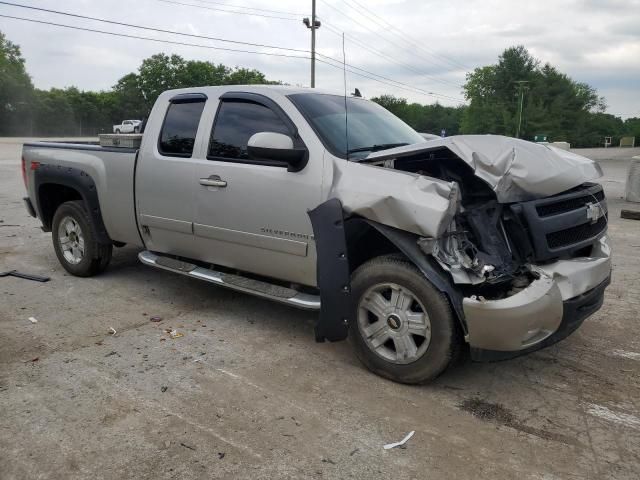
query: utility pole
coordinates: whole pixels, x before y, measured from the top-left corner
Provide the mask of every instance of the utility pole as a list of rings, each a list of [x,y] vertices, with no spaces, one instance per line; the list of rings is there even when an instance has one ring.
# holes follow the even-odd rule
[[[519,80],[514,82],[518,85],[519,96],[518,117],[518,123],[516,135],[516,138],[520,138],[520,134],[522,121],[523,111],[523,105],[524,93],[527,88],[526,84],[530,81],[523,80]]]
[[[305,24],[307,28],[311,29],[311,88],[315,88],[315,64],[316,60],[315,45],[315,31],[321,26],[321,22],[316,19],[316,0],[312,0],[312,16],[310,21],[308,17],[303,19],[303,23]]]

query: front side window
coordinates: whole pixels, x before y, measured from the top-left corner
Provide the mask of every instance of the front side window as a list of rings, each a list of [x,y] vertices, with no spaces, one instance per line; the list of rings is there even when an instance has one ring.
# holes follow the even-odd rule
[[[205,104],[204,100],[193,102],[177,102],[171,103],[168,109],[160,135],[159,144],[159,150],[161,154],[168,156],[187,157],[191,157],[194,147],[196,135],[202,112]]]
[[[248,140],[256,133],[263,132],[274,132],[291,136],[289,129],[276,113],[268,107],[257,103],[245,101],[223,101],[219,108],[212,134],[209,149],[208,156],[232,160],[249,160],[247,149]]]
[[[304,93],[287,96],[309,122],[327,149],[337,156],[356,160],[364,158],[372,152],[397,146],[423,142],[423,137],[400,119],[384,108],[373,102],[354,97],[347,97],[346,102],[346,108],[348,123],[345,123],[345,97],[325,94]]]

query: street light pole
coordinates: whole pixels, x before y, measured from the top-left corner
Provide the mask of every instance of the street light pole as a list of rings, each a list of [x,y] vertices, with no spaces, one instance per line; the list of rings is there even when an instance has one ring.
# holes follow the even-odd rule
[[[316,19],[316,0],[312,0],[312,13],[311,22],[308,17],[303,19],[303,22],[311,31],[311,88],[315,88],[315,66],[316,60],[315,43],[315,31],[321,26],[321,22]]]

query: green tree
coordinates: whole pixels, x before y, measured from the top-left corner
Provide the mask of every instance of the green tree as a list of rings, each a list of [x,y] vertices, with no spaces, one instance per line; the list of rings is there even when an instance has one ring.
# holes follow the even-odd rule
[[[530,84],[534,83],[539,63],[522,45],[505,50],[498,60],[498,64],[478,68],[467,75],[467,81],[464,87],[465,98],[470,101],[470,105],[463,115],[461,128],[466,133],[488,133],[506,135],[515,135],[517,126],[518,98],[518,81],[526,81]]]
[[[635,117],[631,118],[625,119],[622,130],[624,136],[634,136],[635,138],[636,146],[640,145],[640,117]]]
[[[114,116],[111,117],[115,122],[117,118],[125,119],[121,117],[129,116],[133,118],[142,118],[148,114],[152,106],[144,97],[139,82],[139,76],[135,73],[129,73],[120,79],[114,87],[111,93],[113,94],[112,103],[110,107]]]
[[[126,98],[133,111],[138,112],[144,110],[144,116],[148,113],[159,95],[166,90],[172,89],[192,87],[237,84],[267,84],[280,83],[267,80],[264,74],[258,70],[237,67],[229,68],[222,64],[216,64],[212,62],[192,60],[188,61],[176,54],[170,56],[160,53],[143,60],[138,72],[129,74],[122,78],[113,89],[120,94],[121,99]],[[134,97],[138,97],[137,101]]]
[[[417,103],[413,103],[409,104],[406,99],[393,96],[394,95],[383,95],[370,99],[379,104],[403,120],[417,131],[425,133],[431,133],[439,135],[444,128],[448,135],[456,135],[459,131],[461,117],[465,107],[447,107],[443,106],[438,103],[431,105],[424,105]]]
[[[11,42],[0,31],[0,134],[13,134],[24,127],[25,123],[30,122],[29,113],[29,105],[32,99],[33,87],[31,80],[25,69],[25,62],[21,54],[19,47]]]
[[[464,89],[469,106],[462,115],[461,130],[465,133],[489,133],[513,136],[517,131],[519,93],[518,82],[525,81],[523,116],[521,134],[522,138],[532,139],[535,134],[541,133],[550,136],[552,140],[568,141],[575,146],[591,146],[601,144],[603,135],[615,135],[621,124],[612,121],[601,113],[605,110],[605,102],[591,86],[573,80],[549,64],[542,65],[522,46],[506,49],[498,60],[497,64],[478,68],[469,74]]]

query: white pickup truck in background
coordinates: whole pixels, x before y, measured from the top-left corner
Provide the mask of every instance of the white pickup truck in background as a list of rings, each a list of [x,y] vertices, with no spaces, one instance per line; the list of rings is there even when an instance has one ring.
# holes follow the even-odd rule
[[[142,120],[124,120],[121,124],[113,126],[113,133],[119,134],[120,133],[139,133],[141,129]]]

